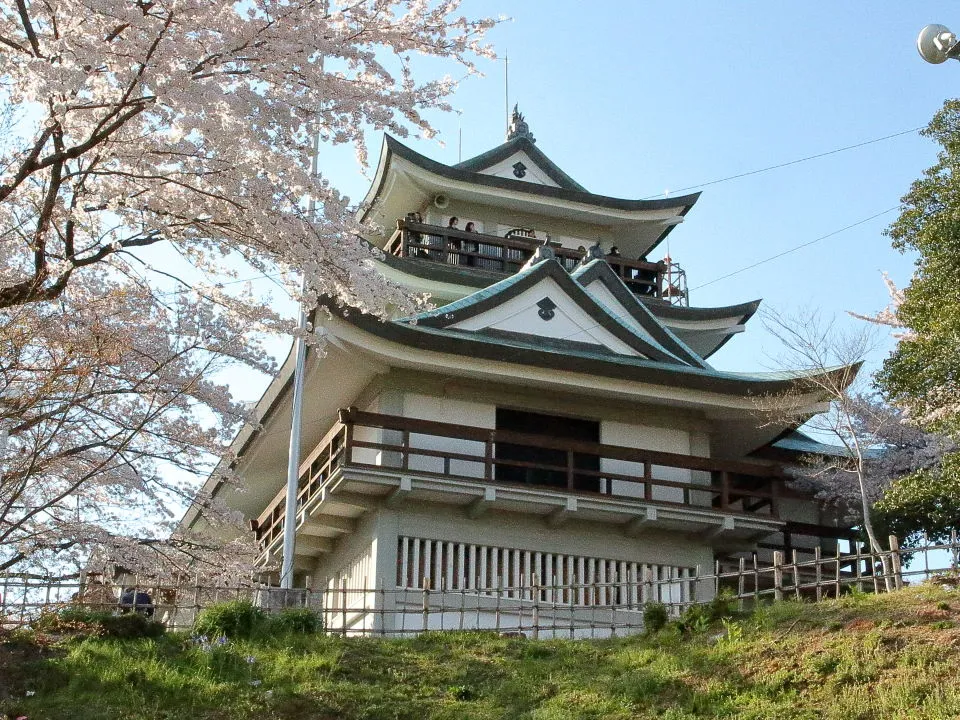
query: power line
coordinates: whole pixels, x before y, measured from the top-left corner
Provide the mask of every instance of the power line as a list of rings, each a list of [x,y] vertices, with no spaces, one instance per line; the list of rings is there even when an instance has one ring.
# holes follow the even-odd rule
[[[766,172],[786,167],[873,144],[905,135],[911,134],[922,130],[924,126],[902,131],[850,145],[789,161],[737,174],[685,187],[672,191],[674,193],[681,193],[686,191],[709,186]],[[643,199],[652,199],[662,197],[661,194],[649,196]]]
[[[697,290],[746,271],[804,248],[858,226],[896,210],[901,206],[897,205],[841,228],[754,263],[712,280],[691,290]],[[557,338],[561,340],[569,339],[579,334],[603,327],[601,323],[595,323],[586,327],[579,328],[574,333]],[[617,320],[624,321],[629,318],[629,314],[617,314],[608,310],[609,315]]]
[[[703,284],[691,289],[691,291],[698,290],[764,264],[792,253],[809,246],[880,217],[893,211],[898,210],[900,206],[897,205],[872,215],[849,225],[788,249],[779,253],[709,281]]]

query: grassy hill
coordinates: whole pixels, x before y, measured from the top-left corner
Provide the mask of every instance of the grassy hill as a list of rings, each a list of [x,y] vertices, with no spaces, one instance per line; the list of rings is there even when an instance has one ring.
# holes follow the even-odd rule
[[[536,641],[478,633],[431,634],[408,640],[348,639],[294,634],[204,647],[181,635],[136,640],[76,639],[55,641],[8,636],[0,647],[0,718],[141,719],[177,718],[208,719],[272,718],[330,720],[342,718],[558,720],[563,719],[812,718],[960,718],[960,592],[926,586],[882,596],[856,595],[818,604],[783,602],[708,628],[684,631],[673,625],[652,636],[596,641]]]

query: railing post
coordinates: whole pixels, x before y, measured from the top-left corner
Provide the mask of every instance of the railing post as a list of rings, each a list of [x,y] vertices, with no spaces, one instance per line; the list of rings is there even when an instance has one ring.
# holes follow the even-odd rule
[[[487,481],[493,481],[493,460],[494,450],[495,432],[491,431],[488,436],[485,445],[485,472],[484,479]]]
[[[653,500],[652,473],[652,463],[648,460],[644,460],[644,499],[648,501]]]
[[[895,588],[899,590],[903,589],[902,569],[898,538],[891,534],[888,539],[891,554],[890,556]]]
[[[567,450],[567,490],[574,490],[574,454],[572,450]]]
[[[410,444],[410,434],[409,430],[403,430],[401,437],[401,445],[402,449],[401,454],[401,470],[409,470]]]
[[[721,510],[725,510],[729,508],[730,500],[730,490],[729,473],[726,471],[721,471],[721,500],[720,504]]]
[[[775,518],[780,518],[780,507],[779,498],[781,478],[775,477],[771,479],[770,491],[771,497],[770,501],[771,507],[771,516]]]
[[[774,596],[776,601],[782,601],[784,596],[783,593],[783,564],[784,556],[782,551],[775,551],[773,555],[774,581]]]

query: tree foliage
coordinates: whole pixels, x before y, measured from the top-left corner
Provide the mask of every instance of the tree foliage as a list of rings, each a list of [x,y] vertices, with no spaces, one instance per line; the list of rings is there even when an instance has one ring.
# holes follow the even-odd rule
[[[948,432],[960,431],[960,100],[948,100],[922,133],[940,145],[937,163],[925,171],[902,199],[903,207],[900,215],[887,231],[897,249],[918,252],[915,273],[909,285],[895,301],[892,323],[905,329],[897,348],[885,362],[876,380],[892,402],[906,410],[912,420],[930,428]]]
[[[882,498],[874,505],[877,523],[899,538],[904,546],[916,545],[924,539],[935,542],[949,540],[952,534],[960,529],[960,455],[953,453],[944,457],[936,467],[916,471],[894,480],[886,489]]]

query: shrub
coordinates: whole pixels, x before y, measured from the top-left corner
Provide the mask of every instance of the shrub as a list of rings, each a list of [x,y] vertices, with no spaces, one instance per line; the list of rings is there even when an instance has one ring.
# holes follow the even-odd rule
[[[692,605],[686,609],[676,622],[678,629],[685,633],[696,633],[705,632],[709,627],[713,620],[709,605]]]
[[[85,608],[69,607],[56,612],[46,613],[40,616],[33,626],[39,632],[78,635],[89,635],[129,639],[129,638],[158,637],[164,634],[165,628],[162,623],[155,622],[139,613],[128,613],[117,615],[107,611],[93,611]]]
[[[666,606],[661,603],[647,603],[643,609],[643,619],[646,630],[650,633],[656,633],[666,626],[668,619],[668,612]]]
[[[194,623],[193,630],[194,634],[211,638],[223,636],[230,638],[248,638],[259,628],[263,625],[265,617],[263,611],[245,599],[214,604],[200,612]]]
[[[713,622],[731,617],[735,614],[732,607],[736,599],[735,595],[727,589],[723,589],[707,604],[707,612],[709,620]]]
[[[270,621],[271,630],[278,634],[313,634],[319,632],[323,629],[322,618],[315,612],[307,608],[286,608],[271,616]]]

